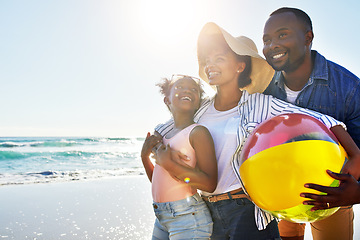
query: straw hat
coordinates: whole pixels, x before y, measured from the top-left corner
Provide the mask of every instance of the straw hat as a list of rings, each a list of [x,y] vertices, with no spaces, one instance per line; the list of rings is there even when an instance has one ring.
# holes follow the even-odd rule
[[[229,47],[238,55],[246,55],[251,57],[252,65],[252,71],[250,77],[252,81],[250,85],[246,86],[244,89],[250,93],[259,92],[263,92],[266,88],[270,82],[274,74],[274,70],[266,61],[266,60],[259,55],[255,43],[250,39],[244,36],[234,37],[213,22],[208,22],[202,29],[199,35],[199,39],[207,36],[205,35],[222,34]],[[199,61],[199,76],[207,82],[209,82],[207,76],[204,71],[204,67],[205,61]]]

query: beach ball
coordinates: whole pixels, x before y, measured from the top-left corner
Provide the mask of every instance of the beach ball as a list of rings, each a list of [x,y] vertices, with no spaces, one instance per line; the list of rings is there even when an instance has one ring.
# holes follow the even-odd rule
[[[329,186],[338,186],[340,181],[332,179],[326,172],[326,168],[339,173],[347,160],[347,156],[345,151],[331,131],[320,121],[313,117],[303,114],[292,113],[276,116],[261,123],[257,126],[249,136],[244,145],[240,157],[240,164],[239,172],[244,188],[254,203],[259,207],[278,218],[298,223],[311,222],[323,219],[336,212],[340,208],[333,208],[324,210],[310,211],[313,206],[301,204],[305,199],[299,196],[301,192],[310,192],[320,194],[315,190],[304,188],[304,183],[314,183]]]

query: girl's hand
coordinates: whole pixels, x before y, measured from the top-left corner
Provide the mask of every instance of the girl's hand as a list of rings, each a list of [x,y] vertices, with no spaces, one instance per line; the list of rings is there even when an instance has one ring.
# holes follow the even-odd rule
[[[159,146],[156,151],[156,164],[160,165],[161,166],[166,169],[170,162],[171,160],[172,162],[171,155],[171,149],[169,145],[165,145],[163,144]]]
[[[161,143],[162,139],[158,136],[154,135],[152,135],[148,132],[141,151],[141,158],[145,158],[150,156],[151,153],[153,148],[158,144]]]

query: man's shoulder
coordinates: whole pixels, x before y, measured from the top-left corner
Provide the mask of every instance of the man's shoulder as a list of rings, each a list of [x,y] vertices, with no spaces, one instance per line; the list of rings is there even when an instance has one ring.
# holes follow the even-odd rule
[[[318,71],[322,72],[325,71],[328,75],[329,80],[336,81],[343,81],[345,77],[351,81],[359,81],[359,77],[358,77],[353,73],[349,70],[343,66],[333,61],[326,58],[318,52],[314,51],[316,54],[316,59],[314,63],[314,70],[318,69],[317,73]]]
[[[326,61],[328,61],[328,65],[329,71],[333,72],[334,74],[341,75],[344,77],[348,78],[350,80],[358,81],[360,80],[358,76],[357,76],[349,70],[341,65],[329,60]],[[330,77],[332,77],[331,74]]]

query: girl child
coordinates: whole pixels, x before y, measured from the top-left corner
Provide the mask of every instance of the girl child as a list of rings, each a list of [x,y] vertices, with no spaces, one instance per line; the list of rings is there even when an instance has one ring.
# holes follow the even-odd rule
[[[204,201],[197,192],[197,189],[212,192],[216,188],[217,180],[217,165],[212,137],[207,129],[199,124],[195,124],[193,120],[194,114],[198,109],[203,91],[200,84],[200,80],[186,75],[175,75],[170,80],[165,78],[162,83],[158,84],[164,97],[164,101],[168,108],[172,114],[174,122],[174,128],[165,135],[162,140],[162,144],[158,145],[159,139],[157,136],[148,134],[144,143],[141,154],[143,164],[148,177],[152,184],[153,207],[156,217],[152,239],[209,239],[212,233],[213,225],[210,213]],[[180,159],[175,166],[172,161],[160,161],[172,156],[170,148],[186,155],[188,159],[184,161]],[[150,160],[150,155],[154,146],[162,150],[158,152],[155,167]],[[171,174],[164,168],[172,168]]]

